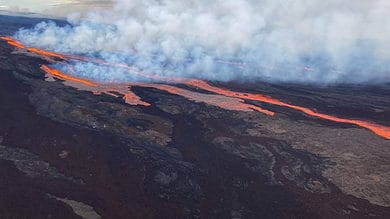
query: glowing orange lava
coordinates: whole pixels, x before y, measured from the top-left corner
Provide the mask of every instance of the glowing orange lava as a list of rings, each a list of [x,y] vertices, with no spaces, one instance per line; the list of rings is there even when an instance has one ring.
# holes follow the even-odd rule
[[[129,90],[129,85],[125,84],[101,83],[92,82],[87,80],[78,78],[76,77],[70,76],[56,69],[51,68],[46,65],[42,65],[41,68],[43,70],[49,75],[61,79],[68,81],[75,82],[86,86],[88,87],[82,87],[75,85],[71,84],[71,86],[81,89],[91,91],[95,94],[99,94],[104,93],[116,97],[123,95],[123,98],[127,104],[131,105],[135,105],[150,106],[150,104],[141,100],[141,98]],[[121,94],[117,96],[115,93]]]
[[[49,67],[46,65],[42,65],[41,68],[43,70],[48,74],[64,80],[67,80],[80,83],[85,85],[87,86],[96,87],[97,85],[96,83],[86,80],[75,77],[74,77],[67,75],[56,69],[53,69]]]
[[[52,52],[50,52],[43,50],[35,48],[28,48],[27,51],[41,55],[46,56],[48,56],[61,59],[63,60],[67,60],[66,56],[64,56],[60,54]]]
[[[100,94],[104,93],[118,98],[122,96],[123,99],[127,104],[136,106],[137,105],[144,106],[148,106],[152,105],[148,103],[141,100],[142,99],[130,90],[130,84],[118,83],[99,83],[97,88],[89,89],[95,94]]]
[[[218,107],[229,110],[242,111],[249,112],[254,110],[263,113],[267,115],[273,116],[274,112],[267,110],[263,109],[259,107],[244,103],[243,99],[233,97],[229,97],[221,95],[199,93],[169,85],[163,84],[141,83],[136,83],[135,85],[143,87],[148,87],[157,89],[165,91],[169,93],[181,96],[193,101],[197,102],[201,102]]]
[[[168,92],[172,94],[178,95],[197,102],[201,102],[220,107],[228,110],[247,111],[257,111],[272,116],[276,113],[250,104],[244,103],[244,100],[250,100],[263,102],[298,110],[308,115],[319,118],[331,121],[356,125],[370,130],[376,134],[390,140],[390,127],[385,126],[369,122],[358,120],[341,118],[334,116],[316,112],[311,109],[287,103],[274,98],[258,94],[239,92],[213,86],[202,80],[186,80],[181,78],[165,77],[153,74],[148,74],[135,67],[124,64],[116,63],[111,63],[98,59],[79,56],[65,55],[34,48],[26,48],[22,43],[5,36],[0,38],[8,43],[8,44],[20,49],[25,49],[29,52],[41,55],[45,57],[51,57],[66,60],[71,59],[81,61],[90,61],[99,64],[125,68],[135,74],[158,81],[184,84],[208,91],[219,95],[208,94],[204,94],[187,90],[170,85],[143,83],[136,83],[137,86],[148,87],[154,88]],[[101,84],[71,76],[42,64],[42,69],[48,74],[61,79],[79,83],[95,89],[91,90],[95,93],[106,93],[110,95],[116,96],[112,91],[122,94],[126,103],[133,105],[139,105],[148,106],[151,104],[141,101],[141,98],[136,95],[129,90],[129,84]],[[309,67],[305,67],[306,71],[313,70]],[[240,65],[243,63],[236,63],[231,64]]]
[[[152,105],[146,102],[142,101],[141,102],[141,98],[133,93],[134,92],[129,92],[125,94],[124,97],[125,102],[130,105],[138,105],[149,106]]]
[[[385,126],[369,122],[351,119],[340,118],[335,116],[325,114],[316,112],[308,108],[303,107],[283,102],[279,100],[259,94],[246,93],[242,92],[237,92],[217,87],[211,85],[204,81],[198,80],[188,80],[185,84],[205,90],[215,93],[227,96],[240,98],[250,100],[258,101],[272,104],[286,107],[298,110],[308,115],[319,118],[335,122],[352,124],[360,126],[370,130],[376,134],[390,140],[390,127]]]
[[[0,39],[1,39],[5,41],[10,45],[15,47],[21,49],[25,48],[23,44],[18,41],[15,40],[10,37],[4,36],[0,37]]]
[[[52,52],[51,52],[35,48],[28,48],[25,46],[20,42],[10,37],[4,36],[2,37],[0,37],[0,39],[4,40],[5,41],[10,45],[20,49],[25,49],[29,52],[34,53],[39,55],[48,56],[54,58],[63,59],[61,60],[66,60],[69,58],[66,56],[58,53]]]

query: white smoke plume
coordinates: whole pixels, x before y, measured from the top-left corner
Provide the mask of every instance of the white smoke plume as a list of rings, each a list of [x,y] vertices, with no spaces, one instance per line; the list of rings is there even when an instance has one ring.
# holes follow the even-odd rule
[[[102,58],[110,62],[126,63],[153,74],[186,77],[193,77],[211,80],[264,80],[274,82],[323,83],[345,83],[390,82],[390,1],[386,0],[238,0],[186,0],[115,0],[112,8],[101,11],[91,11],[84,16],[72,15],[67,19],[71,25],[62,27],[50,22],[40,23],[33,29],[20,30],[15,37],[28,45],[64,53],[79,54]],[[87,63],[76,63],[76,70],[81,76],[97,80],[112,81],[141,80],[122,69]]]

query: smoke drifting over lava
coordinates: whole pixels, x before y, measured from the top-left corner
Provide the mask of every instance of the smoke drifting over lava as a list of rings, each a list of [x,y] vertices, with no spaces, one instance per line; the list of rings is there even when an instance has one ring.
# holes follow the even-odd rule
[[[34,29],[20,30],[15,37],[27,45],[57,52],[72,54],[81,54],[102,59],[112,63],[123,63],[160,76],[175,76],[225,81],[238,79],[243,80],[265,80],[275,82],[340,83],[389,82],[390,70],[390,2],[385,0],[361,0],[357,1],[335,0],[326,1],[312,0],[283,1],[279,0],[220,0],[214,1],[142,0],[116,0],[112,9],[103,11],[92,11],[82,19],[76,15],[69,16],[70,25],[62,27],[50,22],[38,24]],[[129,75],[128,69],[97,65],[92,63],[78,63],[76,67],[78,76],[99,81],[124,81],[145,80],[139,75]]]
[[[113,96],[117,98],[121,96],[127,104],[134,105],[150,106],[151,104],[141,100],[141,98],[128,89],[133,85],[143,87],[153,88],[184,97],[192,101],[205,103],[229,110],[242,111],[249,112],[254,110],[269,116],[274,116],[275,112],[260,107],[255,105],[245,103],[245,100],[252,100],[290,108],[300,111],[307,115],[331,121],[342,123],[353,124],[370,130],[376,134],[390,140],[390,128],[382,125],[370,122],[352,119],[347,119],[321,113],[319,113],[311,109],[281,101],[261,94],[245,93],[230,90],[213,86],[203,80],[191,79],[187,79],[176,77],[165,77],[158,75],[148,74],[134,67],[123,64],[118,64],[104,61],[104,60],[79,56],[64,55],[35,48],[30,48],[15,40],[10,37],[4,36],[0,39],[5,41],[10,45],[14,47],[21,52],[25,52],[36,55],[54,64],[59,68],[67,68],[70,74],[63,73],[63,72],[45,65],[41,65],[41,69],[46,72],[46,76],[50,79],[52,77],[63,80],[69,85],[80,89],[92,91],[95,95],[103,93]],[[154,81],[168,82],[182,84],[213,93],[215,94],[206,94],[192,91],[165,84],[153,83],[139,83],[135,82],[125,83],[110,83],[104,82],[100,83],[83,79],[76,76],[75,67],[69,63],[74,62],[89,62],[106,66],[112,66],[127,69],[136,75],[140,75]]]

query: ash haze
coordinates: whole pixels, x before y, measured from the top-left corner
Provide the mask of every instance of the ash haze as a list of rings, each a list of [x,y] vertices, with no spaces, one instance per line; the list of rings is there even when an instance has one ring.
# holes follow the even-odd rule
[[[49,22],[39,24],[33,29],[20,30],[15,37],[28,45],[64,53],[81,54],[102,58],[111,62],[127,63],[148,72],[166,76],[195,77],[204,79],[225,81],[234,80],[260,80],[274,82],[315,83],[325,84],[342,83],[381,83],[390,81],[390,4],[389,0],[327,0],[217,0],[213,1],[201,0],[115,0],[112,6],[102,10],[90,10],[83,14],[73,14],[68,16],[69,26],[61,27]],[[75,63],[78,76],[101,81],[117,81],[140,80],[124,70],[83,63]]]
[[[21,12],[38,13],[44,15],[60,17],[66,16],[71,13],[88,11],[88,10],[100,8],[107,8],[111,6],[112,2],[109,0],[0,0],[0,10],[12,12]]]

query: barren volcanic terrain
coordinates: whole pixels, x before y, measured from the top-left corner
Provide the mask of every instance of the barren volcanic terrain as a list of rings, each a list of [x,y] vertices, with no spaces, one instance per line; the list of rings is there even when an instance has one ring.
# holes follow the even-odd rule
[[[390,218],[390,85],[341,85],[324,87],[290,84],[272,84],[257,82],[208,82],[199,80],[163,79],[159,83],[103,84],[71,76],[52,68],[50,64],[83,57],[68,57],[42,50],[29,48],[10,38],[18,28],[31,26],[41,20],[21,17],[0,16],[0,63],[0,218],[260,218]]]

